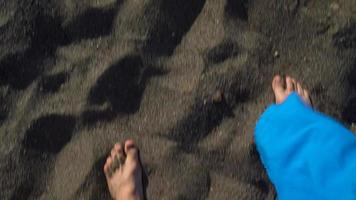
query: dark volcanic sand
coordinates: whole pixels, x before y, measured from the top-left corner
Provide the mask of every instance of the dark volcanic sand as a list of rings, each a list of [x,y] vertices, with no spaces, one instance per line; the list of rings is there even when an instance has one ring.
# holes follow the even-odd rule
[[[277,73],[292,75],[303,82],[311,91],[314,105],[317,109],[334,117],[355,130],[356,116],[356,2],[352,0],[334,1],[320,0],[120,0],[0,0],[0,199],[98,199],[109,198],[102,169],[106,155],[114,143],[130,137],[137,141],[149,181],[147,192],[148,199],[218,199],[275,199],[275,193],[261,164],[253,142],[253,132],[256,121],[267,105],[273,101],[270,85],[273,75]]]

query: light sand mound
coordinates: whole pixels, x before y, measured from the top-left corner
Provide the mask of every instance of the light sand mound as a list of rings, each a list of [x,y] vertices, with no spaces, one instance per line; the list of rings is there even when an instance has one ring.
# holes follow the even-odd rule
[[[102,167],[112,144],[132,137],[140,147],[143,163],[148,177],[147,198],[153,199],[275,199],[275,192],[261,164],[253,142],[254,125],[266,106],[273,101],[270,86],[271,79],[275,73],[292,75],[303,82],[305,87],[310,88],[315,108],[340,120],[346,125],[355,127],[356,117],[356,29],[355,13],[356,5],[352,0],[346,0],[340,3],[326,1],[290,0],[286,1],[244,0],[200,0],[190,1],[176,0],[94,1],[75,0],[57,1],[31,0],[6,0],[0,2],[0,199],[109,199]]]

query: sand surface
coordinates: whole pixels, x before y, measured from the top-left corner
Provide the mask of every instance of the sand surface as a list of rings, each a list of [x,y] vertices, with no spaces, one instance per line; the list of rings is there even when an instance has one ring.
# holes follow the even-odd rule
[[[109,199],[102,168],[109,150],[116,141],[133,138],[141,149],[142,160],[148,177],[147,198],[155,200],[198,199],[275,199],[275,192],[260,162],[253,140],[254,126],[260,114],[273,100],[270,83],[274,74],[289,74],[300,80],[311,91],[314,105],[317,109],[334,117],[355,131],[356,125],[356,0],[104,0],[0,0],[0,199]]]

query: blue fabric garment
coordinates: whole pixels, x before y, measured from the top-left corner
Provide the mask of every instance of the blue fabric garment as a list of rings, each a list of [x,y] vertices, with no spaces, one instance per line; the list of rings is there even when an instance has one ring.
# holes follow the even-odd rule
[[[278,199],[283,200],[356,200],[356,137],[348,130],[332,119],[322,114],[315,111],[304,103],[296,93],[292,93],[282,104],[276,105],[271,105],[263,114],[260,118],[256,126],[255,133],[255,142],[262,161],[267,171],[269,177],[276,188]]]

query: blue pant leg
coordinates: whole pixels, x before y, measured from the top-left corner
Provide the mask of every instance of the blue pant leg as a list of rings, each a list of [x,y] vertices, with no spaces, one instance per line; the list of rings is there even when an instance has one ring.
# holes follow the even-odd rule
[[[296,93],[292,93],[283,104],[277,105],[271,105],[263,114],[260,118],[256,126],[255,133],[255,142],[262,161],[272,182],[276,187],[278,198],[291,200],[296,199],[335,199],[356,200],[356,138],[351,132],[335,121],[328,117],[320,113],[316,112],[308,106],[304,104]]]

